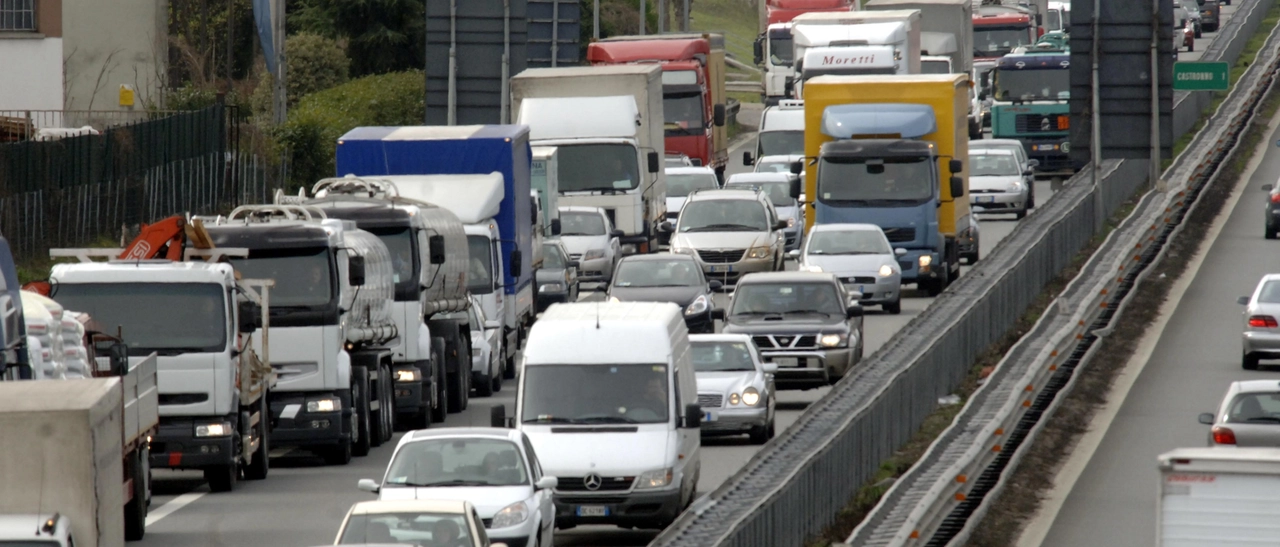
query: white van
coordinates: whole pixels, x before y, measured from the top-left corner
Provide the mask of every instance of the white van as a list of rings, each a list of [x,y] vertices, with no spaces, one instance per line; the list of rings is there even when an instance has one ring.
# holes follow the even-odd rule
[[[557,527],[565,528],[583,524],[609,524],[642,528],[663,528],[673,521],[695,498],[700,468],[700,426],[703,414],[697,403],[696,379],[690,356],[688,333],[680,307],[670,303],[627,302],[555,304],[533,325],[524,352],[524,362],[517,394],[515,424],[531,440],[546,474],[559,478],[554,494]]]

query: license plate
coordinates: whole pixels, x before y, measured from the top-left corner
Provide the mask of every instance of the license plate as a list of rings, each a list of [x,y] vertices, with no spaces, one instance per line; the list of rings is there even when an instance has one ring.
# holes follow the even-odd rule
[[[711,266],[710,270],[712,273],[731,272],[733,271],[733,266]]]
[[[716,418],[714,413],[710,412],[705,412],[707,413],[704,413],[703,421],[706,422],[711,422],[716,421]]]
[[[857,292],[861,293],[864,297],[868,296],[868,292],[865,287],[866,286],[859,286]]]
[[[804,364],[804,358],[784,357],[779,358],[773,358],[771,361],[779,367],[798,367]]]
[[[609,508],[605,506],[578,506],[576,513],[578,517],[604,517],[609,515]]]
[[[978,203],[993,203],[994,201],[994,197],[990,196],[980,196],[976,199]]]

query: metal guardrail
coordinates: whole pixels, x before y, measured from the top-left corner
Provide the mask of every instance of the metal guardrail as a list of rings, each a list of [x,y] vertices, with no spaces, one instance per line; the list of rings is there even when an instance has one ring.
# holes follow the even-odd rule
[[[863,523],[846,541],[851,545],[963,545],[1003,486],[999,480],[1015,468],[1025,451],[1062,400],[1059,395],[1073,388],[1076,368],[1086,365],[1112,328],[1110,322],[1123,310],[1132,291],[1150,271],[1148,267],[1164,257],[1165,243],[1182,229],[1182,221],[1195,205],[1203,189],[1214,180],[1223,161],[1237,145],[1267,90],[1272,87],[1280,70],[1280,32],[1273,32],[1256,60],[1203,131],[1169,171],[1168,180],[1181,181],[1166,192],[1149,192],[1122,225],[1112,233],[1078,276],[1026,336],[1014,346],[944,434],[928,450],[924,458],[895,484]]]
[[[762,83],[757,81],[735,81],[729,82],[727,81],[725,85],[727,91],[732,92],[763,93],[764,87]]]

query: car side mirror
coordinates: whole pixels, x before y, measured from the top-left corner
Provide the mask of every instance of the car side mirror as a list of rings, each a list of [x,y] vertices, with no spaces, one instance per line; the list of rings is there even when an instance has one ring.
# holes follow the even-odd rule
[[[1027,165],[1032,168],[1039,167],[1040,163],[1038,159],[1028,159],[1027,161]]]
[[[723,282],[714,279],[709,281],[709,286],[710,290],[715,291],[721,290],[723,287]]]
[[[904,256],[908,253],[907,249],[903,248],[895,248],[893,252],[894,252],[894,255],[899,257]]]
[[[521,251],[517,249],[512,251],[510,255],[510,269],[512,277],[520,277],[522,270],[522,255]]]
[[[1265,184],[1261,186],[1261,190],[1266,191],[1271,191],[1274,187],[1274,185],[1270,184]]]
[[[658,228],[660,232],[673,232],[673,226],[670,221],[663,221]]]
[[[797,259],[801,256],[801,254],[800,250],[796,249],[797,250],[792,250],[787,252],[787,256],[788,258]]]
[[[1034,174],[1034,172],[1033,168],[1029,167],[1027,169],[1023,171],[1023,175],[1030,176]]]
[[[754,159],[752,153],[749,151],[743,151],[743,166],[752,166],[754,163]]]
[[[380,487],[378,483],[371,479],[364,478],[366,479],[359,479],[357,486],[359,490],[376,494],[380,492]]]
[[[429,260],[430,264],[435,265],[445,264],[446,258],[445,240],[443,235],[432,235],[428,237],[429,255]]]
[[[764,57],[764,36],[758,36],[753,43],[753,56],[754,64],[759,65],[763,63]]]
[[[625,235],[623,231],[619,229],[615,229],[610,232],[611,237],[617,238],[621,238]]]
[[[763,364],[763,369],[764,373],[772,375],[777,373],[779,367],[776,363],[772,362],[767,362]]]
[[[544,476],[534,484],[536,490],[552,490],[558,487],[558,477]]]
[[[859,304],[854,304],[846,308],[848,318],[852,318],[863,317],[863,307]]]
[[[965,191],[963,179],[957,176],[952,176],[950,179],[950,190],[952,199],[957,199],[964,196],[964,191]]]
[[[560,218],[555,218],[551,220],[551,233],[553,236],[557,236],[561,234],[562,228],[562,224]]]
[[[1212,413],[1201,413],[1198,417],[1199,423],[1206,425],[1213,425],[1215,421],[1215,415]]]
[[[571,261],[568,263],[568,267],[576,269],[580,267],[580,262],[578,261]]]
[[[726,314],[725,310],[722,308],[714,308],[711,312],[711,316],[713,320],[721,320],[721,321],[725,320]]]
[[[779,220],[774,224],[773,229],[776,230],[783,230],[787,228],[788,224],[786,220]]]
[[[702,416],[702,411],[700,405],[696,404],[689,404],[685,406],[684,413],[684,417],[682,427],[686,429],[696,429],[700,428]]]
[[[350,256],[348,260],[348,281],[351,286],[356,287],[364,285],[366,280],[365,257],[361,256]]]
[[[1242,296],[1238,297],[1237,302],[1240,305],[1248,305],[1249,303],[1250,297],[1248,296]]]
[[[249,301],[242,301],[238,303],[238,329],[240,333],[246,334],[250,334],[262,327],[262,323],[261,306],[255,302]]]
[[[648,166],[647,164],[648,173],[656,173],[660,171],[661,167],[661,159],[656,151],[649,151],[647,157]]]
[[[713,122],[716,127],[725,126],[727,116],[726,109],[724,104],[715,104],[713,112]]]

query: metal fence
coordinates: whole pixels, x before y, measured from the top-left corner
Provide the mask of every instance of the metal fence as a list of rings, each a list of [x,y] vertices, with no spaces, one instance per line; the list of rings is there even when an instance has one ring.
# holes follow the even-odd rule
[[[95,134],[83,134],[50,140],[30,140],[0,145],[0,230],[8,239],[18,257],[40,256],[49,247],[88,245],[102,238],[118,239],[126,228],[182,212],[213,213],[239,203],[266,200],[282,178],[279,168],[242,149],[236,107],[218,104],[202,110],[176,113],[153,119],[130,120],[126,115],[79,112],[41,113],[29,116],[44,128],[67,122],[74,124],[91,121],[100,124]]]

